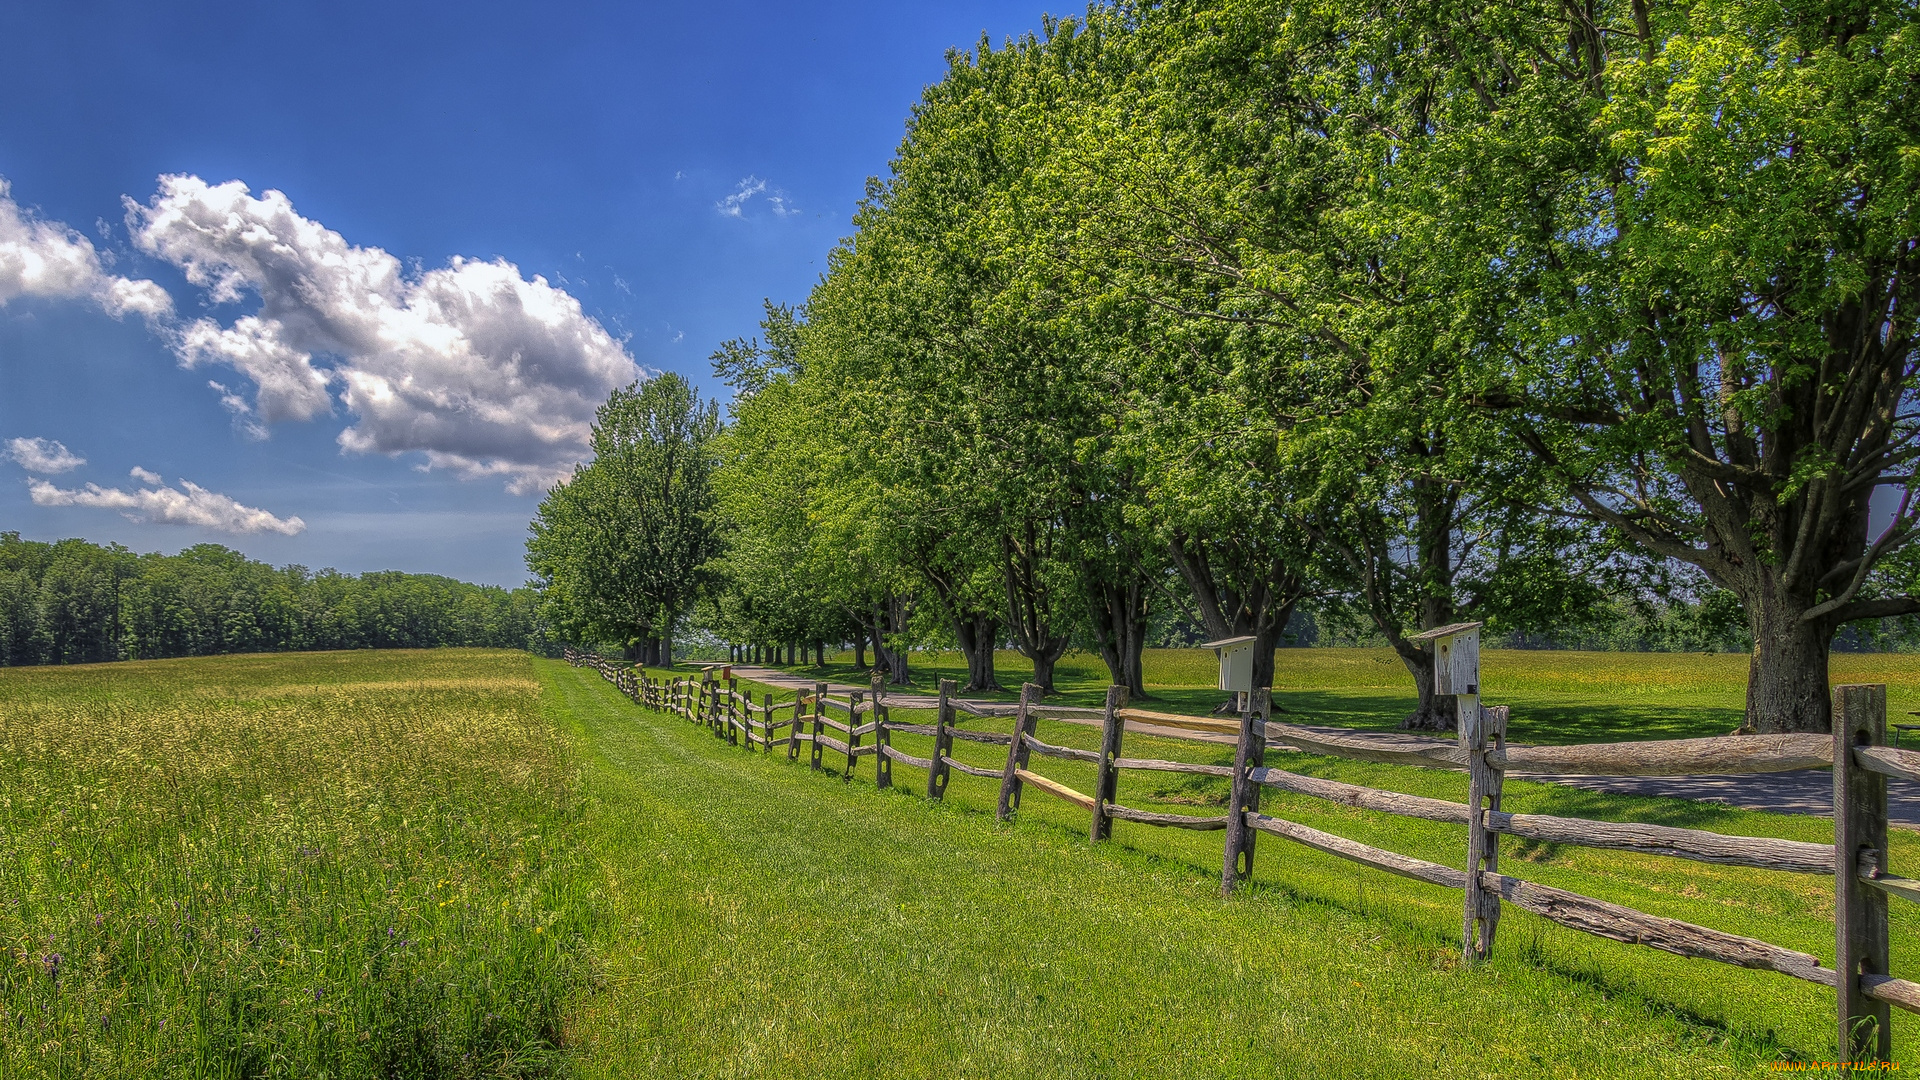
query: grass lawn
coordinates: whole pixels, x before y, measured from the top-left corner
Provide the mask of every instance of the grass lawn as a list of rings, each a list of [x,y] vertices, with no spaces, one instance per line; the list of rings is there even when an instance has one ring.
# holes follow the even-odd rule
[[[1590,939],[1509,909],[1490,965],[1469,972],[1457,966],[1460,896],[1261,838],[1254,886],[1219,900],[1220,837],[1118,823],[1113,843],[1088,845],[1084,812],[1032,790],[1012,826],[992,821],[993,782],[955,774],[944,804],[920,798],[921,772],[897,764],[895,791],[875,791],[866,760],[854,782],[718,742],[699,727],[633,706],[591,671],[506,652],[325,653],[0,672],[0,1076],[333,1075],[1284,1077],[1754,1075],[1772,1060],[1831,1058],[1832,993],[1792,980]],[[1831,881],[1506,840],[1507,872],[1830,957]],[[1723,831],[1830,841],[1826,822],[1511,783],[1508,808],[1697,825]],[[1451,866],[1463,862],[1464,829],[1269,796],[1268,811]],[[1288,767],[1422,794],[1462,798],[1459,775],[1287,756]],[[1119,795],[1127,805],[1216,814],[1223,785],[1163,774],[1128,774]],[[1129,736],[1128,755],[1222,760],[1226,748]],[[1895,903],[1894,971],[1920,972],[1915,922]],[[1400,700],[1332,667],[1337,683],[1287,690]],[[1920,836],[1894,837],[1895,872],[1920,868]],[[1087,790],[1091,769],[1048,759],[1040,771]],[[1091,747],[1096,730],[1046,723],[1047,740]],[[1920,1027],[1897,1015],[1894,1049],[1907,1052]],[[995,747],[961,744],[964,760],[996,765]],[[1541,702],[1555,699],[1551,671],[1532,668]],[[1606,677],[1575,663],[1568,684]],[[895,745],[924,756],[926,741],[900,735]]]
[[[1482,653],[1483,701],[1511,706],[1510,737],[1524,743],[1565,743],[1726,735],[1742,723],[1748,655],[1490,650]],[[1320,648],[1277,650],[1274,692],[1276,719],[1374,729],[1392,729],[1418,702],[1411,678],[1392,649]],[[1205,713],[1223,701],[1211,650],[1149,649],[1144,654],[1144,672],[1152,702],[1141,705],[1172,712]],[[1910,711],[1920,710],[1920,654],[1834,654],[1831,667],[1833,682],[1887,683],[1890,722],[1908,722]],[[1069,654],[1056,668],[1057,701],[1098,707],[1110,678],[1103,663],[1090,654]],[[913,653],[909,669],[915,687],[932,693],[942,677],[965,683],[967,666],[959,653]],[[1009,694],[973,696],[1015,701],[1021,680],[1031,677],[1031,663],[1013,651],[996,653],[996,672]],[[845,653],[830,655],[827,667],[797,666],[782,670],[863,684],[868,680]]]

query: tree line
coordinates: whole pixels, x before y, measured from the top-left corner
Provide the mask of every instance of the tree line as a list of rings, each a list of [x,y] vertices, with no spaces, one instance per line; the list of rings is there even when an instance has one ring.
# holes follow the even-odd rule
[[[907,645],[938,636],[965,651],[973,688],[994,687],[993,646],[1011,643],[1045,686],[1062,651],[1080,642],[1139,694],[1141,647],[1172,612],[1218,636],[1256,637],[1257,682],[1271,680],[1271,648],[1303,605],[1365,627],[1398,654],[1422,696],[1410,727],[1451,727],[1451,701],[1431,697],[1431,657],[1410,640],[1420,630],[1471,617],[1495,636],[1538,641],[1600,637],[1623,608],[1730,613],[1751,665],[1746,724],[1756,731],[1825,730],[1832,643],[1904,633],[1915,599],[1915,282],[1920,273],[1920,8],[1898,2],[1563,0],[1291,4],[1266,0],[1102,4],[1022,39],[952,53],[804,306],[768,306],[761,337],[727,343],[714,362],[734,393],[724,431],[707,406],[710,558],[661,572],[702,595],[707,624],[731,641],[870,640],[879,664],[904,677]],[[597,614],[654,636],[691,607],[659,584],[635,612]],[[674,481],[654,472],[632,522],[672,503]],[[693,523],[697,478],[675,463],[687,511],[656,520]],[[535,560],[547,596],[574,588]]]
[[[256,652],[366,648],[477,646],[543,649],[546,637],[537,620],[533,590],[476,585],[438,576],[387,571],[353,575],[292,565],[275,568],[217,544],[194,545],[175,555],[138,554],[118,545],[99,545],[76,539],[49,543],[22,540],[17,532],[0,533],[0,666],[79,663]]]

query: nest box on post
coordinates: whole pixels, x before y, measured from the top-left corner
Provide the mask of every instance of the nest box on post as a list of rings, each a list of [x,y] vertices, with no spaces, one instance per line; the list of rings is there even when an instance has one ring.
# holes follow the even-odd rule
[[[1479,631],[1482,621],[1447,625],[1414,635],[1409,640],[1422,643],[1431,642],[1434,656],[1435,694],[1442,696],[1477,696],[1479,692]]]
[[[1201,647],[1214,649],[1218,663],[1218,688],[1236,694],[1234,701],[1236,706],[1244,702],[1244,696],[1251,691],[1253,680],[1254,643],[1258,640],[1252,636],[1239,636],[1203,643]]]

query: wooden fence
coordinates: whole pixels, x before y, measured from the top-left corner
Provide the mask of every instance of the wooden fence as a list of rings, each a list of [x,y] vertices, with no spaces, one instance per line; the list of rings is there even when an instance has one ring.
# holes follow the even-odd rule
[[[1920,780],[1920,752],[1887,747],[1885,686],[1853,685],[1834,688],[1833,735],[1790,734],[1557,746],[1507,746],[1505,707],[1463,707],[1458,743],[1407,748],[1270,721],[1270,693],[1257,689],[1237,721],[1129,709],[1125,687],[1111,687],[1101,710],[1042,704],[1038,686],[1023,685],[1018,705],[983,707],[956,700],[951,680],[941,681],[934,724],[892,723],[880,675],[868,690],[833,699],[822,682],[787,703],[755,702],[729,678],[653,679],[589,653],[566,652],[570,664],[593,667],[637,704],[684,717],[749,750],[782,747],[793,762],[805,745],[812,769],[824,769],[827,750],[849,780],[860,757],[873,756],[876,784],[889,788],[896,761],[926,772],[925,795],[941,799],[952,771],[999,781],[998,817],[1011,817],[1029,787],[1087,810],[1091,840],[1109,839],[1114,821],[1224,833],[1222,894],[1251,876],[1257,837],[1264,832],[1356,863],[1463,892],[1463,957],[1473,964],[1492,950],[1503,904],[1589,934],[1684,956],[1776,972],[1836,989],[1838,1047],[1848,1060],[1892,1060],[1889,1005],[1920,1013],[1920,984],[1890,974],[1888,898],[1920,901],[1920,881],[1894,876],[1887,870],[1887,779]],[[1827,966],[1814,956],[1499,873],[1498,840],[1501,835],[1835,878],[1836,964]],[[1832,768],[1836,841],[1830,845],[1654,825],[1504,812],[1500,807],[1502,780],[1510,772],[1629,776],[1751,774]],[[1466,870],[1416,859],[1260,812],[1260,794],[1267,788],[1394,815],[1467,826]],[[1275,744],[1351,760],[1468,772],[1469,802],[1459,803],[1307,776],[1266,765],[1266,750]],[[1226,777],[1232,786],[1228,814],[1204,817],[1136,810],[1114,802],[1121,769]],[[1151,726],[1161,736],[1231,735],[1236,739],[1233,767],[1122,756],[1127,724]],[[1050,744],[1036,737],[1042,718],[1101,725],[1098,752]],[[1095,765],[1094,791],[1083,793],[1033,770],[1034,754]],[[951,757],[955,741],[1007,747],[1004,766],[985,769]],[[932,737],[932,757],[919,758],[891,747],[898,731]],[[962,716],[1012,718],[1011,734],[964,730]]]

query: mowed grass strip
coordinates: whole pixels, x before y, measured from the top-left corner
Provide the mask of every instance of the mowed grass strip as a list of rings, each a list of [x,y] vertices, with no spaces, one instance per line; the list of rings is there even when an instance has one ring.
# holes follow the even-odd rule
[[[1481,653],[1485,703],[1512,706],[1510,737],[1521,742],[1548,744],[1726,735],[1742,723],[1749,658],[1746,654],[1633,653],[1490,649]],[[1400,658],[1389,648],[1301,648],[1277,650],[1273,696],[1278,720],[1382,730],[1394,728],[1418,704],[1414,684]],[[1145,679],[1153,700],[1146,707],[1172,712],[1207,713],[1222,701],[1213,652],[1199,649],[1147,649],[1142,657]],[[1833,654],[1831,681],[1888,684],[1890,723],[1910,721],[1909,711],[1920,710],[1920,653]],[[1063,658],[1056,669],[1057,702],[1098,707],[1110,677],[1096,656],[1076,652]],[[965,685],[968,668],[958,652],[916,652],[909,658],[914,691],[935,692],[940,677]],[[1013,701],[1022,680],[1031,677],[1031,663],[1013,651],[996,653],[997,675],[1007,694],[966,696]],[[867,675],[852,666],[850,652],[831,655],[828,667],[787,667],[795,674],[867,685]]]
[[[300,654],[0,670],[0,1076],[518,1076],[551,1074],[563,1064],[564,1007],[584,969],[584,858],[567,836],[580,808],[561,731],[544,708],[532,660],[517,652],[453,650]]]
[[[722,743],[694,724],[632,706],[591,670],[550,666],[548,678],[586,754],[587,842],[601,860],[603,982],[580,1000],[576,1033],[582,1071],[592,1076],[813,1076],[1281,1077],[1746,1075],[1770,1060],[1830,1055],[1830,993],[1769,973],[1747,972],[1603,942],[1509,913],[1494,962],[1475,972],[1457,965],[1460,894],[1395,879],[1262,837],[1256,886],[1225,903],[1218,898],[1219,836],[1117,824],[1115,843],[1087,844],[1085,813],[1030,789],[1017,824],[991,820],[992,782],[956,775],[945,804],[921,799],[924,772],[896,764],[894,792],[875,791],[867,758],[854,782]],[[1588,885],[1622,875],[1626,883],[1593,891],[1732,930],[1762,930],[1785,919],[1789,945],[1818,933],[1820,879],[1720,884],[1728,870],[1642,857],[1610,872],[1578,853],[1533,851],[1517,854],[1526,874],[1550,880],[1557,859]],[[1362,828],[1349,812],[1275,803],[1307,821],[1457,866],[1464,856],[1447,827],[1387,820]],[[1122,782],[1122,801],[1209,813],[1214,793],[1149,776]],[[1201,759],[1193,744],[1140,740],[1129,752]],[[1087,791],[1090,770],[1050,759],[1036,768]],[[1084,746],[1093,730],[1054,724],[1045,737]],[[991,765],[992,747],[962,746],[964,759]],[[1696,868],[1709,870],[1696,897],[1687,895]],[[1432,774],[1422,794],[1456,779]]]

